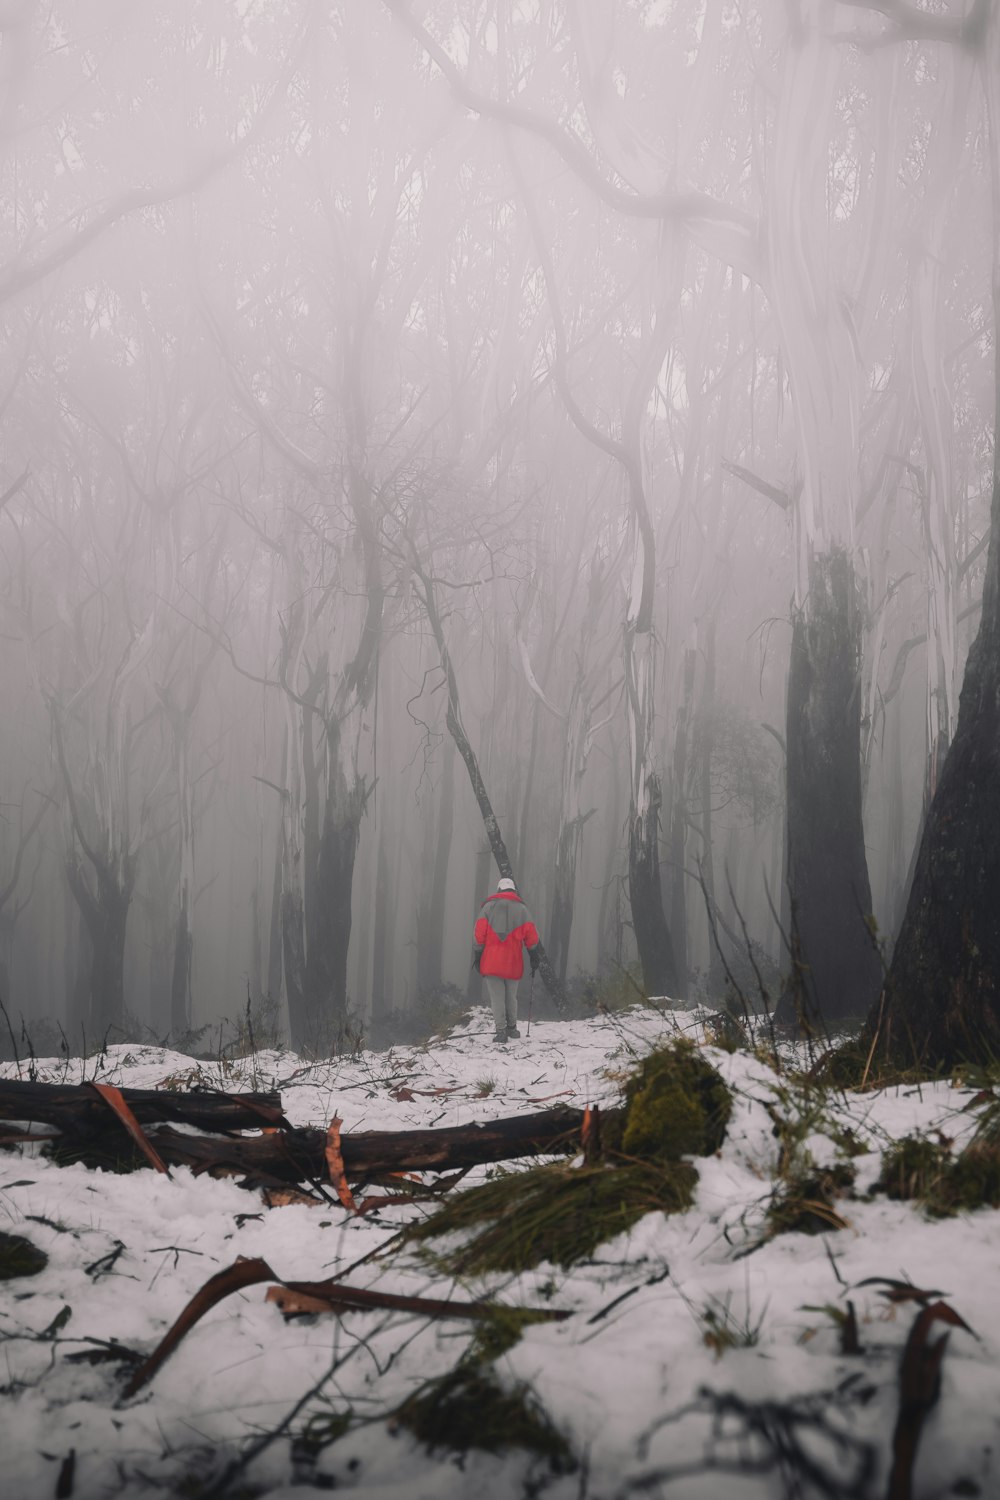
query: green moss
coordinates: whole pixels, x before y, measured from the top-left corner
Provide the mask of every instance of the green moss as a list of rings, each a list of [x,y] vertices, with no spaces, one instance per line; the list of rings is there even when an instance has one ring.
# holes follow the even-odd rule
[[[472,1236],[459,1248],[439,1258],[441,1266],[453,1274],[475,1274],[493,1271],[522,1271],[547,1261],[565,1268],[589,1257],[601,1243],[625,1232],[648,1212],[681,1212],[692,1203],[698,1175],[690,1164],[629,1162],[621,1166],[571,1167],[559,1163],[505,1174],[455,1197],[424,1223],[409,1231],[409,1238],[420,1240],[453,1233],[473,1231]]]
[[[48,1262],[48,1256],[29,1240],[21,1236],[0,1232],[0,1281],[36,1275],[44,1269]]]
[[[544,1311],[528,1308],[510,1307],[495,1303],[484,1311],[484,1316],[477,1322],[470,1351],[478,1361],[492,1363],[510,1351],[520,1340],[525,1329],[533,1324],[551,1321],[550,1315]]]
[[[730,1094],[719,1074],[688,1041],[678,1041],[647,1056],[625,1088],[625,1118],[620,1150],[626,1157],[649,1161],[675,1161],[683,1155],[711,1155],[721,1147],[733,1105]]]
[[[475,1448],[496,1454],[519,1447],[546,1459],[555,1473],[570,1473],[576,1465],[565,1437],[556,1429],[528,1387],[523,1384],[502,1388],[492,1371],[467,1358],[444,1376],[428,1382],[396,1411],[394,1418],[430,1450],[441,1449],[463,1453]]]

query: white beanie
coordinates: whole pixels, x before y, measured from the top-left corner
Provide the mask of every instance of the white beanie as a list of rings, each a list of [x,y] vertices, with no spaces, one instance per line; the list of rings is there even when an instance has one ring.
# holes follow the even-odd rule
[[[508,877],[504,877],[499,882],[497,888],[498,892],[516,891],[516,886],[514,881]]]

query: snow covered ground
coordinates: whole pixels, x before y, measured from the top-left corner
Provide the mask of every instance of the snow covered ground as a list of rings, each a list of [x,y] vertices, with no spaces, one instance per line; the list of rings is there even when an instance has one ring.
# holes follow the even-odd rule
[[[696,1206],[679,1216],[650,1215],[581,1266],[449,1284],[414,1253],[392,1254],[394,1233],[420,1209],[394,1207],[359,1219],[338,1206],[268,1208],[233,1181],[141,1170],[127,1176],[53,1164],[34,1154],[0,1153],[0,1229],[25,1235],[50,1257],[40,1275],[0,1283],[0,1492],[14,1500],[53,1495],[73,1449],[73,1495],[304,1496],[337,1487],[376,1500],[451,1500],[545,1494],[556,1500],[661,1495],[667,1500],[753,1500],[786,1495],[884,1496],[899,1402],[900,1357],[919,1305],[890,1302],[872,1278],[907,1280],[938,1293],[975,1332],[951,1328],[939,1396],[921,1436],[914,1496],[1000,1495],[1000,1222],[990,1209],[936,1222],[912,1205],[869,1195],[885,1144],[913,1130],[955,1137],[970,1129],[969,1090],[940,1084],[830,1099],[830,1113],[807,1143],[817,1161],[834,1160],[845,1124],[870,1151],[856,1157],[857,1195],[838,1204],[848,1227],[824,1234],[783,1233],[760,1244],[779,1150],[769,1106],[782,1109],[775,1072],[751,1056],[711,1048],[706,1053],[733,1090],[737,1102],[720,1155],[699,1161]],[[158,1048],[111,1048],[98,1077],[129,1087],[278,1087],[291,1122],[324,1125],[337,1113],[345,1131],[457,1124],[565,1103],[614,1103],[620,1075],[665,1034],[699,1034],[691,1012],[637,1009],[592,1020],[532,1025],[530,1036],[498,1051],[486,1011],[435,1044],[309,1066],[290,1054],[262,1053],[224,1070]],[[282,1279],[342,1278],[355,1286],[571,1310],[567,1321],[533,1325],[497,1365],[504,1382],[526,1382],[575,1453],[577,1469],[561,1475],[525,1451],[430,1453],[386,1416],[426,1379],[452,1368],[471,1337],[467,1324],[376,1312],[284,1320],[260,1285],[224,1300],[195,1325],[143,1392],[125,1401],[119,1365],[71,1360],[111,1339],[148,1354],[199,1286],[238,1257],[264,1257]],[[837,1323],[850,1298],[857,1312],[861,1353],[842,1354]],[[39,1063],[39,1078],[79,1080],[81,1064]],[[773,1457],[798,1445],[822,1478],[788,1474],[802,1462]]]

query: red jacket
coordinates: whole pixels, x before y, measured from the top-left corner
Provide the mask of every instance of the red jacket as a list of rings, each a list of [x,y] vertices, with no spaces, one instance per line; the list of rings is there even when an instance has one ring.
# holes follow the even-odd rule
[[[480,955],[479,971],[484,976],[494,976],[515,981],[523,976],[523,945],[532,950],[539,944],[539,935],[527,907],[515,891],[496,892],[484,904],[475,925],[474,940],[477,951]]]

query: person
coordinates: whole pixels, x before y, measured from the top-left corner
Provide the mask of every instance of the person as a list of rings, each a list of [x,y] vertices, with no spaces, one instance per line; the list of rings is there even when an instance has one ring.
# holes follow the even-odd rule
[[[501,1045],[521,1035],[517,1025],[517,986],[524,972],[523,949],[527,948],[532,975],[536,972],[540,959],[540,939],[530,913],[518,894],[513,880],[506,877],[499,881],[496,893],[488,898],[481,909],[475,925],[473,965],[483,977],[495,1022],[495,1041]]]

